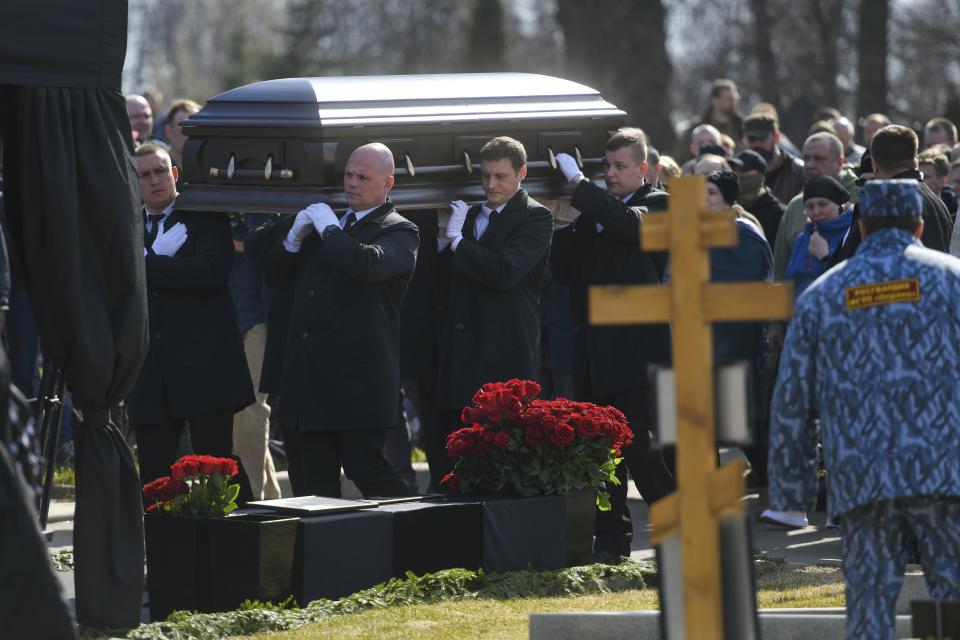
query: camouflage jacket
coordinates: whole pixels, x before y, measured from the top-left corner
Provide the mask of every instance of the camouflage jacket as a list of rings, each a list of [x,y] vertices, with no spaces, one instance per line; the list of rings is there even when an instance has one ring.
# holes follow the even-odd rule
[[[897,497],[930,496],[960,496],[960,259],[926,248],[907,231],[886,229],[871,233],[852,258],[828,271],[799,297],[784,346],[771,411],[769,465],[771,508],[803,511],[813,506],[817,491],[817,438],[822,436],[830,511],[834,516],[870,502]]]

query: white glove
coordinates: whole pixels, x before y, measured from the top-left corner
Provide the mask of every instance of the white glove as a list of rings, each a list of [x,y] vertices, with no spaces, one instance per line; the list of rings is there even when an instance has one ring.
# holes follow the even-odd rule
[[[332,225],[339,227],[339,219],[331,208],[327,204],[321,203],[309,205],[306,211],[313,225],[317,232],[322,234],[323,230]]]
[[[285,240],[284,244],[287,249],[292,252],[297,252],[304,239],[313,231],[312,222],[309,212],[309,208],[299,211],[289,232]]]
[[[170,257],[174,256],[187,240],[187,229],[182,223],[178,223],[168,230],[161,230],[156,237],[151,247],[154,253],[158,255]]]
[[[583,177],[583,175],[575,159],[567,153],[560,153],[556,155],[556,161],[560,170],[568,181],[574,181],[578,176]]]
[[[452,242],[462,237],[462,230],[469,207],[463,200],[451,201],[451,213],[446,228],[446,237]]]

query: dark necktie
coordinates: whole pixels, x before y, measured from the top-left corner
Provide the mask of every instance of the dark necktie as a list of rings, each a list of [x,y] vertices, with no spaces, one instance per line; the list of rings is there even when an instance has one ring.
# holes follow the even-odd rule
[[[357,219],[355,214],[351,209],[346,215],[345,221],[342,226],[342,229],[346,230],[356,223]]]
[[[152,225],[145,235],[145,241],[144,245],[148,248],[151,247],[158,234],[159,226],[165,215],[164,213],[156,214],[147,213],[146,217],[148,224]]]

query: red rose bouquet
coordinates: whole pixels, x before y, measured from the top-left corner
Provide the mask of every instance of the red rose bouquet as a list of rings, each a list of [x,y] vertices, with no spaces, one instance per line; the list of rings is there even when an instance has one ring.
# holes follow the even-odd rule
[[[186,455],[171,466],[171,475],[159,478],[145,485],[143,491],[145,498],[153,503],[147,506],[146,512],[189,517],[212,517],[229,513],[237,508],[236,499],[239,492],[239,483],[229,481],[238,474],[238,466],[235,460],[202,455]]]
[[[451,491],[465,493],[510,493],[527,496],[591,489],[597,490],[597,504],[602,511],[610,508],[609,495],[605,490],[605,482],[619,484],[615,474],[622,448],[632,442],[633,435],[623,414],[618,409],[562,399],[538,400],[541,386],[535,382],[515,379],[507,382],[487,383],[472,397],[473,406],[464,409],[460,417],[465,426],[448,436],[446,445],[455,469],[442,480]]]

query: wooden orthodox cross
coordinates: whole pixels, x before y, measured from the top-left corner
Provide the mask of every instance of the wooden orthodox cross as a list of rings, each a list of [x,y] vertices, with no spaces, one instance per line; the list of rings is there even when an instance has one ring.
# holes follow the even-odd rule
[[[639,239],[644,250],[670,252],[671,285],[597,286],[590,289],[590,322],[595,325],[670,323],[672,327],[672,346],[676,399],[677,439],[677,491],[651,506],[652,541],[659,545],[678,534],[682,572],[684,636],[701,640],[722,640],[724,625],[723,596],[721,584],[720,515],[743,510],[745,464],[741,459],[717,468],[716,459],[714,373],[711,322],[754,321],[789,317],[793,310],[793,286],[777,286],[762,282],[710,283],[709,248],[736,246],[738,239],[734,211],[705,211],[706,183],[702,176],[671,178],[668,212],[644,215]]]

